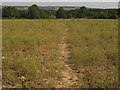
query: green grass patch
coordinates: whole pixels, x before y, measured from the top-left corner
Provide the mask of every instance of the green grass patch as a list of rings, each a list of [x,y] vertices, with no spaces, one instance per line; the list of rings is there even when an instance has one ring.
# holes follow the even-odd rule
[[[67,24],[69,28],[67,42],[68,40],[68,48],[69,48],[71,52],[71,56],[69,60],[68,61],[69,64],[74,64],[76,68],[75,70],[80,71],[80,76],[81,74],[81,73],[85,76],[83,77],[79,76],[79,82],[83,82],[82,88],[91,87],[103,87],[101,88],[110,87],[117,87],[118,85],[118,21],[116,20],[96,20],[88,19],[90,20],[83,19],[79,20],[79,19],[74,20],[74,19],[72,20],[67,20],[66,23]],[[81,69],[84,68],[84,71],[82,72]]]

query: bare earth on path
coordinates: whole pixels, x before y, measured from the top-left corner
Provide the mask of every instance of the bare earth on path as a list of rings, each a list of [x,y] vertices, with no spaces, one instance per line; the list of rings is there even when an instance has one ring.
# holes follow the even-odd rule
[[[54,87],[59,88],[69,88],[75,86],[73,87],[77,87],[79,85],[77,84],[78,78],[76,74],[70,67],[66,62],[70,56],[69,54],[70,52],[67,47],[66,38],[66,36],[68,29],[67,27],[65,30],[65,32],[62,37],[61,42],[59,45],[59,49],[61,56],[58,58],[59,60],[60,65],[63,66],[64,69],[63,69],[61,73],[62,77],[63,77],[61,81],[58,81],[56,86]]]

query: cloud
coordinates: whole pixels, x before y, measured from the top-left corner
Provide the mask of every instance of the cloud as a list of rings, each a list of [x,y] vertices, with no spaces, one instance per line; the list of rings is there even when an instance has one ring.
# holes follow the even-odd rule
[[[1,2],[119,2],[119,0],[90,0],[92,1],[88,0],[1,0]]]

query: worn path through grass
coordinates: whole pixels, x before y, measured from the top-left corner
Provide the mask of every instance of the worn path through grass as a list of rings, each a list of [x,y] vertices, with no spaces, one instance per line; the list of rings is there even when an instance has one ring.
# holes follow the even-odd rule
[[[59,62],[59,63],[63,68],[62,72],[61,70],[62,80],[57,81],[57,83],[55,87],[58,88],[66,88],[73,87],[77,87],[78,83],[77,85],[78,78],[76,74],[70,67],[66,62],[69,58],[70,56],[70,51],[67,47],[66,39],[67,37],[67,32],[69,29],[69,28],[67,25],[66,28],[61,38],[61,41],[59,45],[59,52],[61,56],[58,58]]]
[[[3,70],[2,77],[2,82],[3,88],[23,88],[21,77],[25,77],[25,87],[28,88],[78,88],[76,87],[85,88],[116,88],[118,85],[118,20],[88,19],[46,19],[44,20],[3,20],[2,23],[3,23],[2,28],[3,28],[2,33],[2,39],[3,43],[2,48],[2,72]]]

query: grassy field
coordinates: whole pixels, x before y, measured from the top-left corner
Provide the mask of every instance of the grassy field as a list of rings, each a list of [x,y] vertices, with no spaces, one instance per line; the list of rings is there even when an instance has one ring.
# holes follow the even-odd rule
[[[69,58],[66,62],[75,72],[79,79],[78,82],[78,87],[82,88],[99,87],[117,87],[118,83],[118,25],[117,20],[102,20],[82,19],[54,20],[50,19],[48,20],[3,20],[3,54],[2,58],[3,66],[3,87],[12,88],[16,87],[19,88],[23,87],[22,84],[22,79],[25,79],[24,84],[25,82],[25,87],[55,87],[55,80],[52,78],[56,78],[56,80],[61,80],[62,77],[61,72],[64,67],[59,63],[58,58],[60,56],[59,49],[59,44],[61,41],[62,36],[66,28],[68,28],[66,39],[67,48],[68,48],[70,53]],[[71,87],[75,87],[74,85]]]
[[[112,88],[117,86],[118,82],[118,29],[117,20],[74,20],[72,21],[68,21],[69,30],[68,35],[68,41],[69,47],[71,51],[71,57],[68,62],[68,63],[73,64],[73,69],[75,69],[79,75],[79,80],[80,84],[82,81],[83,83],[82,87],[107,87]]]
[[[55,72],[61,68],[54,65],[55,61],[58,54],[57,50],[57,46],[60,40],[60,37],[65,27],[65,25],[54,20],[25,20],[21,21],[17,20],[14,21],[10,20],[5,20],[7,21],[3,21],[3,64],[3,85],[5,85],[7,87],[22,87],[20,78],[23,76],[27,79],[25,79],[26,81],[27,87],[36,87],[40,85],[42,85],[41,84],[43,77],[45,78],[56,77],[54,76],[59,76],[59,73]]]

